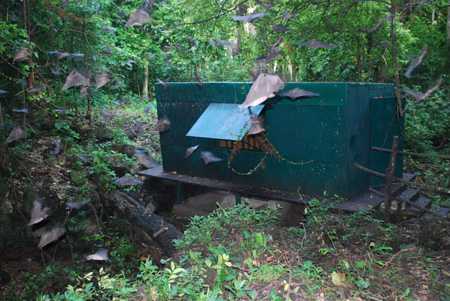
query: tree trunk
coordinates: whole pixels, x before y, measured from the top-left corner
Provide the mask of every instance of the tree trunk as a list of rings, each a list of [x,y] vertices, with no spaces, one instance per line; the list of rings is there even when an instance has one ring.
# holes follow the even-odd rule
[[[450,49],[450,0],[448,1],[447,16],[447,45]]]
[[[149,78],[149,64],[148,60],[145,60],[144,65],[144,79],[142,91],[142,98],[145,100],[149,100],[148,80]]]
[[[397,99],[397,112],[399,116],[403,116],[403,106],[402,97],[400,91],[400,69],[398,59],[398,43],[396,29],[396,17],[398,9],[397,4],[397,0],[391,0],[391,5],[390,9],[392,17],[390,27],[391,49],[392,60],[394,71],[395,94]]]

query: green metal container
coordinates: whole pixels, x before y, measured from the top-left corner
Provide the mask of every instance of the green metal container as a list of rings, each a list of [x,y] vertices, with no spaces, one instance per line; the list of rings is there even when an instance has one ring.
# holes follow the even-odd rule
[[[381,184],[373,177],[353,166],[358,163],[377,171],[384,172],[389,162],[389,153],[371,151],[372,146],[390,148],[394,134],[400,136],[400,151],[402,147],[402,137],[403,121],[397,116],[396,103],[393,85],[369,83],[290,83],[286,84],[283,91],[298,88],[317,93],[319,97],[294,100],[278,97],[268,100],[260,114],[264,119],[265,134],[269,142],[278,152],[280,156],[268,155],[261,167],[247,175],[239,175],[252,170],[265,157],[265,152],[257,148],[238,151],[231,161],[231,169],[228,163],[231,151],[228,146],[234,142],[211,138],[191,137],[186,135],[211,103],[242,104],[250,87],[251,83],[212,83],[169,83],[156,86],[156,95],[158,103],[158,118],[168,118],[171,124],[170,129],[160,134],[160,138],[164,171],[185,175],[214,179],[236,184],[241,184],[281,191],[305,193],[310,195],[335,194],[347,197],[351,197],[367,191],[369,187]],[[201,158],[203,151],[209,151],[224,161],[205,165]],[[185,158],[186,149],[195,145],[200,146],[190,157]],[[403,158],[399,156],[397,166],[397,176],[401,176]],[[204,133],[214,133],[214,128],[205,127],[203,122]],[[215,120],[211,112],[201,118]]]

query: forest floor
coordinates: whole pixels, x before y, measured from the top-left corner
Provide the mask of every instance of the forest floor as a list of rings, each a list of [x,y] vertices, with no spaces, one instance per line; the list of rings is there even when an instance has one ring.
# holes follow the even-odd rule
[[[116,177],[135,175],[147,157],[136,160],[133,150],[144,149],[149,158],[160,160],[158,134],[155,123],[155,107],[140,104],[125,104],[99,113],[93,126],[73,122],[61,122],[54,120],[57,130],[40,135],[26,146],[19,146],[16,155],[19,160],[17,177],[12,181],[18,198],[33,199],[35,195],[28,196],[29,186],[39,191],[39,196],[51,203],[50,224],[64,224],[67,230],[65,237],[41,250],[36,246],[39,239],[37,229],[26,227],[28,216],[24,213],[23,219],[13,222],[23,228],[22,236],[16,234],[1,252],[1,269],[11,277],[11,281],[0,282],[0,300],[223,300],[450,300],[450,222],[427,214],[393,223],[386,223],[378,212],[338,214],[328,209],[329,202],[317,199],[312,202],[295,226],[286,226],[283,220],[283,209],[276,203],[254,209],[244,205],[218,206],[216,210],[183,221],[168,213],[166,217],[184,230],[184,236],[177,244],[177,251],[172,258],[167,258],[153,240],[118,215],[111,213],[103,196],[120,188],[113,183]],[[99,248],[108,248],[109,261],[87,261],[85,256],[94,252]],[[68,202],[84,203],[88,204],[81,209],[64,209]],[[124,190],[143,201],[138,186]],[[22,182],[23,173],[32,180]]]

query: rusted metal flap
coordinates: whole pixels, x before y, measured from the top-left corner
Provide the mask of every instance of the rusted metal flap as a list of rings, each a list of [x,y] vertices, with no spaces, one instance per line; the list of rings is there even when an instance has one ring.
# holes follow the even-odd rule
[[[250,120],[252,116],[258,116],[261,112],[264,106],[264,104],[249,108],[240,108],[238,104],[222,103],[211,103],[192,127],[189,131],[186,136],[192,137],[216,139],[224,140],[241,141],[250,129],[251,125]]]

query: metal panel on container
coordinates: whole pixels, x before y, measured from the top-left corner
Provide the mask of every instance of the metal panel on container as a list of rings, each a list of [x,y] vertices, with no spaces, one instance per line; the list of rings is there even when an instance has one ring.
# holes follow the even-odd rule
[[[192,127],[186,135],[190,137],[218,139],[237,141],[241,141],[251,127],[251,118],[260,114],[264,106],[264,104],[249,108],[241,108],[238,104],[222,103],[211,103]]]

